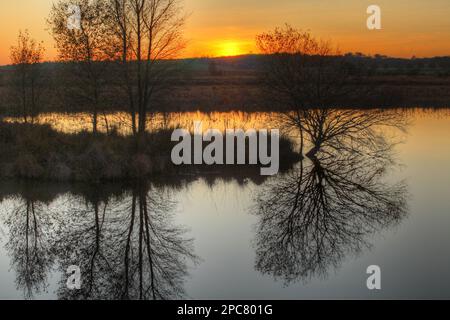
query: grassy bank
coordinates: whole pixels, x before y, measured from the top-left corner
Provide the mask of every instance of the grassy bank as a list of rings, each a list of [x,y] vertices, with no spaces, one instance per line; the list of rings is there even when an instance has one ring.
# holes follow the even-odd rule
[[[12,123],[0,123],[0,177],[58,181],[117,181],[141,179],[161,175],[187,175],[196,176],[220,174],[225,177],[240,176],[242,180],[249,176],[259,175],[259,165],[247,165],[246,170],[242,170],[243,165],[229,166],[176,166],[172,164],[170,156],[172,148],[175,143],[170,141],[172,131],[164,130],[146,134],[138,146],[136,138],[129,136],[122,136],[115,133],[94,135],[87,132],[83,132],[76,134],[66,134],[55,131],[50,126]],[[299,160],[299,155],[294,152],[293,144],[289,139],[282,137],[280,141],[280,170],[286,170]]]

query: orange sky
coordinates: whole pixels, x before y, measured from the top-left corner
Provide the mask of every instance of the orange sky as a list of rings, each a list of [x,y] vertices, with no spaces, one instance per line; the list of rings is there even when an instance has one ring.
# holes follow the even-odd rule
[[[185,37],[190,41],[182,57],[232,55],[256,52],[254,43],[255,35],[278,26],[282,26],[286,22],[296,27],[310,30],[314,34],[322,38],[332,40],[344,52],[350,51],[371,54],[378,53],[393,56],[410,57],[414,55],[418,57],[441,55],[450,55],[450,0],[272,0],[184,0],[186,11],[191,14],[185,29]],[[47,30],[45,20],[53,0],[0,0],[0,65],[9,64],[9,48],[15,43],[19,29],[27,29],[34,38],[44,41],[46,48],[46,60],[54,59],[55,53],[52,39]],[[382,10],[382,30],[370,31],[366,28],[366,7],[371,4],[378,4]]]

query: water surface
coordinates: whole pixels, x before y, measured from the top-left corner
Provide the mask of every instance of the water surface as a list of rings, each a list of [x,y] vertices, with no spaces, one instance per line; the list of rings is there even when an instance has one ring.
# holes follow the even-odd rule
[[[243,180],[235,177],[193,175],[129,185],[111,184],[97,186],[11,181],[2,182],[0,192],[0,299],[62,299],[73,298],[96,299],[167,299],[183,297],[201,299],[411,298],[450,298],[450,232],[450,119],[448,111],[404,111],[410,121],[407,132],[392,132],[392,128],[384,128],[388,138],[403,142],[394,146],[390,156],[343,156],[307,158],[290,171],[271,178]],[[260,114],[222,115],[218,118],[210,115],[191,114],[182,121],[209,119],[218,126],[223,119],[228,119],[224,127],[243,127],[242,123],[259,123],[270,116]],[[71,265],[79,265],[82,271],[82,289],[77,291],[67,290],[65,269]],[[382,270],[382,290],[371,291],[366,288],[366,267],[377,264]]]

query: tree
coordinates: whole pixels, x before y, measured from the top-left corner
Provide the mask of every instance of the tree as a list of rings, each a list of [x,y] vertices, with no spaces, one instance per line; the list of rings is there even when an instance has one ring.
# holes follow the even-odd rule
[[[292,109],[326,107],[335,106],[339,99],[350,93],[354,88],[350,82],[354,77],[345,57],[341,55],[339,50],[328,41],[320,40],[307,31],[300,31],[286,24],[285,28],[277,28],[271,32],[258,35],[256,39],[257,45],[261,52],[267,55],[264,73],[265,82],[283,98],[282,102]]]
[[[301,143],[301,150],[303,150],[304,119],[308,116],[305,113],[314,108],[319,109],[325,109],[338,106],[342,99],[351,96],[355,90],[353,84],[355,77],[353,70],[344,57],[329,42],[318,39],[306,31],[301,31],[287,25],[283,28],[277,28],[270,32],[258,35],[256,40],[259,50],[267,56],[264,64],[263,81],[266,91],[285,112],[281,120],[287,125],[297,127],[300,133]]]
[[[113,33],[107,24],[108,18],[107,2],[103,0],[61,0],[54,4],[48,21],[59,53],[59,60],[67,63],[69,79],[67,84],[69,93],[76,103],[83,104],[87,106],[91,113],[92,119],[92,126],[94,134],[98,132],[98,121],[99,113],[103,112],[106,121],[105,107],[106,91],[108,80],[108,62],[113,61],[118,51]],[[80,28],[68,28],[68,6],[77,6],[80,10]]]
[[[39,43],[30,37],[28,31],[22,32],[20,31],[18,38],[18,42],[16,46],[12,46],[10,56],[14,69],[13,81],[14,95],[18,98],[20,106],[22,110],[22,116],[25,123],[29,122],[29,118],[33,122],[38,112],[39,100],[39,96],[40,64],[43,59],[44,49],[42,43]]]
[[[111,16],[110,24],[121,44],[120,54],[121,58],[121,83],[127,94],[132,121],[133,132],[142,135],[146,130],[146,122],[148,113],[152,106],[155,96],[162,87],[167,84],[168,73],[172,65],[167,61],[176,57],[185,44],[181,33],[186,17],[181,14],[182,10],[178,0],[109,0]],[[136,113],[138,117],[138,124],[136,124]]]

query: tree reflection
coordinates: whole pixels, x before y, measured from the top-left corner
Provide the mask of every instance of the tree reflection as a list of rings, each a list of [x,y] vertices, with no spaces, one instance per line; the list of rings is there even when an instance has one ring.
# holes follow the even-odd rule
[[[408,125],[408,121],[403,112],[395,109],[389,110],[378,109],[366,110],[323,108],[315,108],[292,112],[288,112],[284,114],[281,123],[287,130],[294,128],[298,128],[301,133],[302,145],[310,145],[311,149],[305,154],[310,157],[321,151],[322,155],[331,152],[331,155],[344,152],[349,153],[358,153],[375,152],[380,155],[392,148],[395,144],[387,134],[387,130],[396,131],[405,131]]]
[[[193,254],[192,240],[184,238],[186,230],[174,225],[171,220],[171,213],[175,205],[167,190],[144,183],[140,183],[132,190],[131,194],[110,203],[91,203],[89,210],[90,214],[84,211],[78,212],[70,210],[72,217],[63,229],[65,236],[59,255],[62,266],[80,265],[82,283],[81,290],[72,291],[66,288],[65,282],[61,283],[58,294],[60,299],[163,299],[178,298],[184,295],[183,285],[187,272],[187,261],[197,262],[197,257]]]
[[[294,170],[287,174],[269,182],[257,196],[255,210],[260,219],[257,228],[256,244],[257,252],[256,268],[263,273],[282,279],[287,283],[298,280],[307,280],[313,276],[325,277],[330,269],[339,267],[345,256],[357,254],[371,245],[366,239],[372,234],[398,222],[406,215],[406,187],[403,183],[391,184],[386,181],[386,172],[395,164],[392,155],[392,145],[381,133],[375,134],[371,125],[363,126],[364,131],[348,125],[346,120],[341,128],[337,125],[343,118],[325,118],[320,122],[329,126],[320,125],[316,119],[308,119],[311,124],[312,151],[308,152],[308,157]],[[325,135],[323,128],[333,125],[335,134]],[[354,117],[358,116],[355,110]]]
[[[29,298],[47,286],[46,276],[55,263],[62,274],[57,293],[60,299],[171,299],[185,297],[184,282],[188,274],[188,265],[199,261],[194,253],[192,240],[186,237],[186,230],[174,223],[172,214],[176,207],[171,191],[187,185],[199,177],[194,175],[181,183],[180,179],[148,182],[141,181],[130,187],[119,185],[109,190],[107,185],[78,188],[74,186],[65,191],[59,184],[52,193],[50,188],[32,188],[40,191],[45,190],[44,194],[33,195],[29,192],[19,192],[10,187],[0,189],[0,200],[3,192],[9,199],[11,193],[20,195],[5,221],[10,237],[7,246],[17,278],[17,284]],[[400,127],[405,122],[393,112],[345,110],[308,110],[302,125],[311,148],[308,157],[287,173],[272,179],[260,181],[263,185],[256,198],[255,210],[260,218],[256,236],[257,270],[282,279],[287,283],[316,276],[325,276],[331,268],[337,268],[346,256],[355,255],[370,246],[369,236],[399,222],[406,214],[406,185],[389,183],[386,178],[388,171],[396,165],[392,155],[394,142],[387,136],[386,127]],[[66,270],[71,264],[81,268],[81,290],[69,290],[66,285]],[[55,202],[60,211],[50,212],[45,203]],[[219,178],[226,179],[235,176],[221,172]],[[65,194],[59,201],[55,201],[57,194]]]
[[[57,238],[60,239],[56,246],[59,262],[62,268],[61,273],[66,274],[64,269],[73,264],[81,268],[82,274],[82,287],[81,291],[71,294],[66,288],[62,290],[63,298],[78,298],[101,297],[104,293],[105,288],[108,284],[108,273],[112,271],[109,262],[110,257],[114,252],[114,248],[109,245],[112,240],[112,236],[108,229],[107,215],[110,202],[108,194],[102,196],[101,191],[88,187],[81,199],[78,197],[71,198],[66,205],[67,207],[66,211],[62,213],[63,218],[55,231],[58,235]],[[66,287],[66,283],[62,280],[61,286]]]
[[[16,272],[16,282],[17,288],[23,291],[24,297],[28,299],[33,298],[34,294],[39,294],[46,290],[48,284],[47,277],[54,263],[53,240],[51,230],[53,217],[45,208],[45,204],[27,193],[15,198],[13,202],[13,209],[7,213],[5,224],[9,229],[9,239],[5,247],[11,257],[11,266]]]

